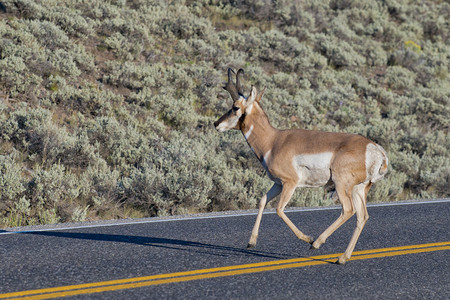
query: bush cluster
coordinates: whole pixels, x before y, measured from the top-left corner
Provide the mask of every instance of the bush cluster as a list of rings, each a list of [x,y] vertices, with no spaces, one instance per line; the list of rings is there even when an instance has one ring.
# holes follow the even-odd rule
[[[274,126],[281,128],[299,127],[309,129],[360,133],[379,143],[387,150],[391,164],[390,171],[384,180],[376,184],[369,194],[369,201],[393,201],[415,198],[450,197],[449,84],[449,25],[450,5],[444,1],[428,0],[419,3],[404,0],[370,1],[325,0],[321,1],[220,0],[184,1],[75,1],[1,0],[0,32],[0,226],[10,226],[113,218],[136,217],[253,208],[271,184],[239,132],[216,133],[211,123],[230,107],[229,95],[221,88],[228,67],[245,69],[245,87],[248,91],[251,84],[267,89],[262,104]],[[290,206],[330,205],[332,201],[324,189],[305,189],[295,194]]]

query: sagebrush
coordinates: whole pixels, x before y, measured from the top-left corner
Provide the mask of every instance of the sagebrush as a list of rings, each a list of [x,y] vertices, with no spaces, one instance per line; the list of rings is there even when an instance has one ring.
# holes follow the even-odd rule
[[[239,133],[216,134],[211,123],[229,107],[228,95],[221,88],[227,67],[246,68],[245,85],[249,92],[250,83],[267,90],[262,103],[273,125],[280,128],[300,127],[310,129],[359,133],[377,142],[387,150],[391,164],[388,175],[369,192],[369,201],[393,201],[415,198],[450,197],[449,135],[450,91],[448,68],[450,55],[449,34],[450,5],[444,1],[428,0],[419,3],[404,0],[374,1],[307,0],[199,1],[71,1],[7,0],[0,3],[0,224],[10,226],[107,218],[137,217],[252,208],[271,184]],[[304,189],[295,194],[291,206],[328,205],[332,203],[323,189]]]

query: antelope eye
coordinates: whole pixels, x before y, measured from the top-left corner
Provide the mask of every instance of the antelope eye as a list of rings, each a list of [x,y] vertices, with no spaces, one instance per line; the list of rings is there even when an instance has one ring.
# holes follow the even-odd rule
[[[232,109],[234,111],[238,111],[240,108],[236,106],[233,106]]]

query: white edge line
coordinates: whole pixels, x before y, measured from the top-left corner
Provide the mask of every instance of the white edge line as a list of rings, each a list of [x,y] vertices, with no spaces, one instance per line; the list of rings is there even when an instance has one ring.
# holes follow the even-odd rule
[[[35,229],[19,231],[6,231],[2,232],[0,228],[0,235],[16,234],[37,232],[66,230],[90,228],[104,227],[121,226],[152,223],[166,222],[207,219],[222,218],[256,215],[258,212],[248,212],[244,213],[236,212],[231,212],[228,214],[205,216],[194,216],[188,217],[178,216],[174,216],[174,218],[163,219],[157,218],[150,218],[140,221],[135,221],[103,224],[96,224],[77,226],[72,226],[52,228]],[[398,206],[407,205],[432,204],[450,202],[450,198],[443,198],[445,199],[423,200],[418,201],[414,200],[406,202],[373,203],[368,203],[367,206],[372,207]],[[286,213],[299,212],[322,211],[331,210],[337,210],[341,209],[341,206],[330,206],[326,207],[316,207],[310,208],[306,207],[296,208],[289,208],[285,210]],[[274,214],[277,212],[273,210],[271,211],[265,211],[264,214]]]

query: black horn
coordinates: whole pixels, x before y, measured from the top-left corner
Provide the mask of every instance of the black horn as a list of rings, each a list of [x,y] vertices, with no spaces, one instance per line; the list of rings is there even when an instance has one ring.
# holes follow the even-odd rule
[[[244,75],[244,71],[242,68],[238,70],[236,77],[236,87],[239,94],[239,95],[244,96],[240,82],[240,76],[241,74]]]
[[[233,101],[237,101],[243,93],[242,90],[240,83],[239,76],[244,73],[244,69],[239,69],[237,73],[237,75],[230,67],[228,70],[228,81],[224,87],[223,88],[227,91],[228,91],[233,100]],[[234,84],[232,78],[232,74],[236,74],[236,84]]]

